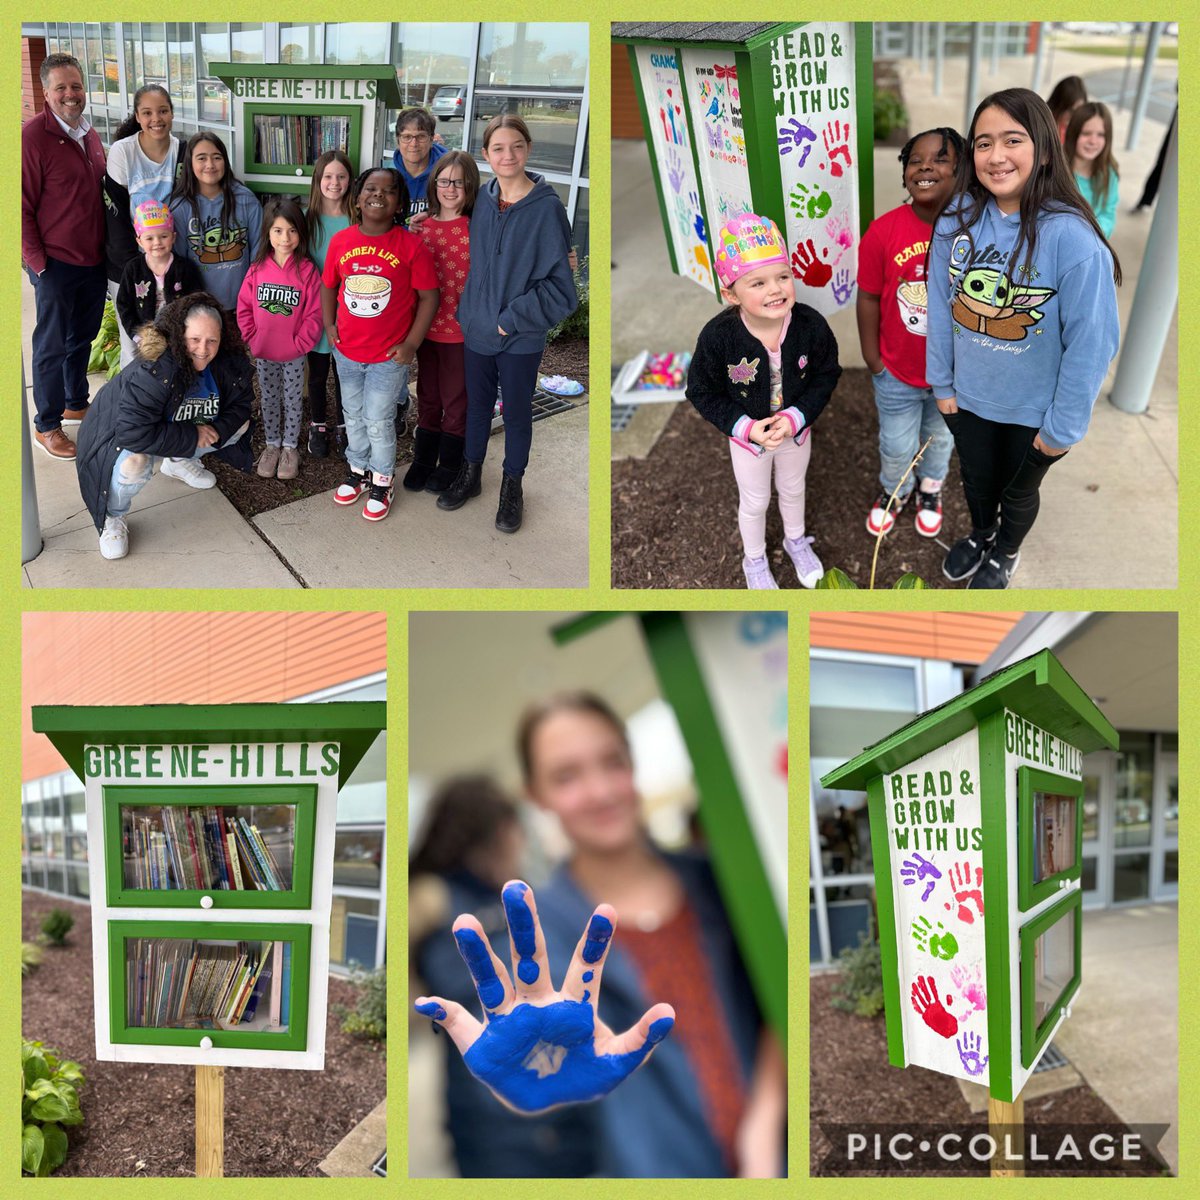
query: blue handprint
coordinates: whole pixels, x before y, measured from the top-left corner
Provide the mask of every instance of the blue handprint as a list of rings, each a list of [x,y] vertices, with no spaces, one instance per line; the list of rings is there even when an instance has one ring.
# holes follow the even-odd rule
[[[696,212],[694,222],[694,229],[698,239],[702,242],[706,241],[706,233],[704,217],[701,213]]]
[[[840,306],[849,301],[853,292],[854,285],[848,269],[842,268],[837,271],[832,282],[832,293],[835,300]]]
[[[983,1046],[981,1035],[968,1031],[958,1038],[955,1043],[963,1068],[969,1075],[976,1076],[982,1074],[989,1060],[989,1056],[982,1054]]]
[[[667,177],[672,189],[677,195],[680,191],[685,177],[683,171],[683,162],[681,156],[672,147],[668,147],[667,156]]]
[[[914,852],[913,857],[902,862],[900,873],[904,886],[912,886],[923,880],[928,880],[921,897],[922,903],[928,899],[934,888],[936,881],[942,877],[941,871],[920,855]]]
[[[688,193],[688,200],[691,206],[693,221],[693,229],[701,243],[706,241],[705,224],[701,208],[700,198],[695,190]]]
[[[456,919],[453,933],[475,983],[485,1013],[482,1023],[459,1004],[439,997],[416,997],[415,1008],[444,1028],[462,1054],[468,1069],[510,1108],[523,1113],[538,1113],[559,1105],[596,1100],[609,1092],[635,1070],[674,1027],[674,1011],[668,1004],[654,1004],[632,1028],[618,1036],[598,1017],[597,1006],[601,975],[615,926],[616,911],[606,904],[598,906],[576,948],[560,990],[554,990],[549,977],[548,958],[532,891],[521,881],[512,881],[501,891],[512,945],[514,971],[511,976],[493,951],[477,919],[466,914]]]
[[[816,133],[793,117],[787,125],[781,127],[778,132],[778,142],[781,155],[787,155],[797,148],[801,152],[796,164],[797,167],[803,167],[816,140]]]

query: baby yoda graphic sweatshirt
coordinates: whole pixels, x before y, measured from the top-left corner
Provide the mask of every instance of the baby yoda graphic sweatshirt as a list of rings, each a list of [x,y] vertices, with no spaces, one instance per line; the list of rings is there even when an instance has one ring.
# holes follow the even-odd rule
[[[1027,267],[1025,246],[1011,262],[1019,233],[1020,214],[1005,215],[991,198],[965,232],[960,232],[957,212],[945,213],[937,223],[930,253],[927,379],[937,399],[956,398],[959,406],[985,419],[1038,429],[1044,442],[1058,450],[1076,444],[1086,433],[1092,409],[1120,340],[1111,254],[1082,217],[1072,211],[1043,212],[1038,220],[1035,252]]]
[[[194,204],[178,197],[169,204],[176,230],[175,253],[190,258],[199,265],[204,277],[204,288],[218,299],[224,309],[231,312],[235,310],[240,287],[249,266],[257,252],[262,231],[263,211],[259,199],[245,186],[239,182],[234,185],[235,203],[228,219],[228,226],[221,225],[225,206],[223,194],[211,199],[197,195]]]

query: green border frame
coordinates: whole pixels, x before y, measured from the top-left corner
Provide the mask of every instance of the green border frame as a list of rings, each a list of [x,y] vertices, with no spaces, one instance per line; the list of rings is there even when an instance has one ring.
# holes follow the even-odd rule
[[[855,44],[855,98],[857,125],[857,139],[860,221],[860,239],[874,218],[874,131],[873,22],[854,22]]]
[[[903,1034],[904,1015],[903,1000],[899,991],[899,947],[891,872],[891,858],[883,775],[878,775],[867,784],[869,825],[875,878],[876,906],[888,1053],[888,1060],[892,1066],[902,1068],[908,1065]]]
[[[307,1044],[312,927],[306,924],[271,924],[265,923],[112,921],[108,923],[110,1039],[115,1044],[182,1046],[199,1048],[201,1038],[210,1037],[214,1048],[305,1051]],[[176,938],[218,941],[282,940],[293,943],[289,1025],[286,1032],[276,1033],[196,1029],[126,1027],[125,940],[133,938]]]
[[[1082,890],[1075,888],[1059,902],[1020,929],[1021,1045],[1022,1064],[1027,1069],[1032,1068],[1054,1029],[1062,1012],[1078,991],[1081,981],[1082,912]],[[1069,916],[1074,919],[1074,973],[1041,1023],[1036,1024],[1034,1012],[1034,947],[1037,939],[1056,923]]]
[[[102,804],[106,901],[110,907],[200,908],[201,897],[210,896],[215,908],[306,909],[310,908],[315,848],[315,821],[318,790],[315,784],[284,784],[240,785],[179,785],[147,786],[111,785],[103,787]],[[197,805],[232,806],[263,804],[287,804],[295,808],[293,832],[293,887],[285,891],[202,889],[141,889],[124,886],[120,811],[123,806],[193,806]]]
[[[1074,881],[1081,878],[1082,843],[1082,810],[1083,782],[1022,764],[1017,771],[1018,791],[1017,825],[1018,855],[1018,895],[1021,912],[1027,911],[1059,891],[1062,881]],[[1034,793],[1038,791],[1070,796],[1076,800],[1075,823],[1075,865],[1035,883],[1032,877],[1034,862],[1033,844],[1036,833],[1034,817]]]
[[[271,102],[263,103],[243,101],[244,116],[243,161],[244,174],[280,176],[294,182],[299,178],[296,174],[297,169],[302,170],[307,183],[303,185],[305,191],[310,187],[313,164],[300,162],[285,164],[261,163],[253,158],[253,121],[256,116],[348,117],[350,121],[349,143],[346,152],[351,163],[353,176],[357,176],[363,117],[363,104],[328,105],[317,109],[320,101],[302,102]]]

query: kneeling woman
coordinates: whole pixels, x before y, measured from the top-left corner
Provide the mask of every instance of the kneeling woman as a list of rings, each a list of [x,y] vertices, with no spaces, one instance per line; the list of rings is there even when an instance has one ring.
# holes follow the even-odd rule
[[[522,480],[532,442],[532,398],[548,331],[576,309],[578,301],[568,260],[570,228],[562,202],[542,176],[525,171],[532,141],[524,120],[513,114],[501,114],[492,119],[483,132],[482,153],[495,176],[478,193],[470,225],[470,268],[457,313],[464,340],[468,410],[464,462],[456,478],[437,500],[440,508],[453,511],[481,493],[481,476],[498,388],[503,398],[505,453],[496,528],[511,534],[521,526],[523,513]]]
[[[200,464],[200,456],[212,452],[244,470],[250,470],[249,423],[252,398],[253,367],[232,314],[224,312],[211,294],[199,291],[164,307],[153,324],[140,330],[139,357],[99,391],[78,434],[76,463],[82,497],[100,534],[100,552],[105,559],[122,559],[128,552],[127,516],[134,497],[149,481],[157,462],[162,472],[201,490],[215,486],[215,476]]]

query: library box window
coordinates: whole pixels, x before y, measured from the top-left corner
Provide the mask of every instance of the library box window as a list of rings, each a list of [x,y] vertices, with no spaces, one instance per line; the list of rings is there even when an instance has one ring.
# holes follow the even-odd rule
[[[1023,1065],[1032,1066],[1079,986],[1081,975],[1081,945],[1082,893],[1075,888],[1060,902],[1020,929],[1021,1022],[1021,1048]]]
[[[1018,769],[1018,844],[1019,900],[1022,911],[1028,911],[1080,877],[1082,865],[1082,781],[1023,766]]]

